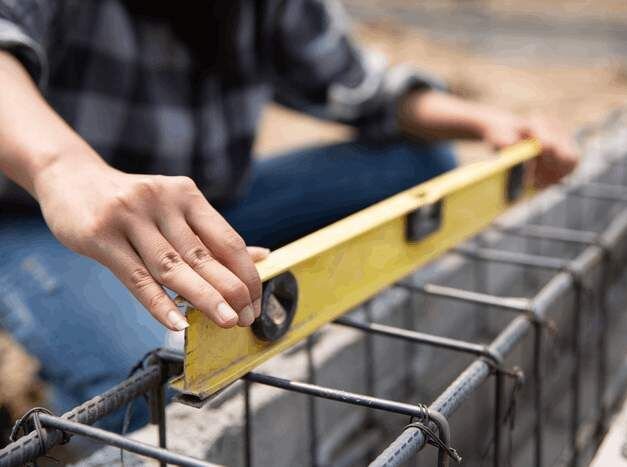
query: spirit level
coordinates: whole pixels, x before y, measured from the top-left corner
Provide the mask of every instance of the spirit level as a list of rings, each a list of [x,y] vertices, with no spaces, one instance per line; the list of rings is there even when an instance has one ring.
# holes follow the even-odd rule
[[[524,163],[538,156],[540,149],[539,142],[529,140],[502,151],[498,158],[461,167],[380,202],[279,249],[257,265],[264,287],[261,316],[251,328],[221,329],[196,309],[187,310],[190,327],[186,330],[184,374],[172,384],[192,401],[202,400],[241,377],[273,356],[302,340],[327,323],[373,296],[381,290],[483,229],[509,206],[530,190],[524,183]]]

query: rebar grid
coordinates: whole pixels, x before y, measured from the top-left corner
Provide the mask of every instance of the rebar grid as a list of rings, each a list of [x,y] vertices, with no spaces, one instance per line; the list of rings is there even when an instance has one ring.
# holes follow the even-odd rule
[[[488,293],[432,284],[413,285],[403,281],[394,285],[416,294],[472,304],[489,313],[509,313],[513,317],[490,344],[467,341],[376,323],[366,305],[366,320],[341,317],[333,323],[366,333],[366,395],[322,386],[316,383],[316,368],[313,355],[314,336],[306,340],[308,383],[252,372],[244,377],[244,460],[249,467],[254,465],[251,385],[258,384],[307,395],[310,441],[309,454],[311,466],[319,465],[319,436],[315,401],[320,398],[411,417],[396,439],[372,461],[371,466],[400,465],[411,459],[428,443],[439,448],[438,465],[446,466],[450,459],[460,460],[451,445],[450,432],[447,420],[480,385],[493,374],[495,383],[493,409],[493,466],[503,465],[503,437],[501,432],[507,416],[504,404],[504,379],[521,374],[508,370],[503,360],[525,336],[531,333],[533,344],[532,373],[534,417],[534,466],[544,466],[544,419],[547,397],[542,363],[545,351],[542,337],[552,328],[551,312],[556,301],[568,293],[573,293],[571,353],[573,357],[573,368],[568,368],[571,380],[569,438],[559,465],[577,466],[580,452],[600,442],[606,429],[608,415],[627,385],[627,371],[619,372],[613,383],[609,382],[607,364],[607,330],[610,323],[606,302],[610,283],[621,269],[627,234],[627,209],[621,209],[627,201],[627,170],[621,170],[620,184],[595,181],[564,186],[560,189],[565,199],[598,200],[621,207],[620,211],[602,231],[595,232],[579,228],[568,228],[531,224],[511,226],[495,224],[493,230],[503,236],[516,236],[532,241],[548,240],[579,245],[583,250],[573,259],[507,251],[474,245],[458,247],[454,251],[475,261],[506,264],[526,270],[539,268],[554,274],[533,297],[504,297]],[[59,417],[35,411],[22,423],[31,426],[32,431],[0,450],[0,467],[22,465],[36,459],[67,439],[67,435],[83,436],[170,464],[189,466],[216,465],[168,451],[166,445],[164,386],[171,377],[181,372],[183,356],[176,352],[158,349],[152,354],[145,366],[117,386]],[[466,353],[476,357],[429,406],[405,403],[373,396],[376,386],[372,341],[374,335],[403,341],[411,345],[420,345]],[[596,413],[593,418],[581,419],[581,363],[584,338],[581,315],[583,295],[591,287],[586,281],[592,270],[600,266],[601,275],[593,290],[599,325],[594,341],[596,348]],[[151,409],[151,423],[158,425],[158,448],[135,440],[88,426],[142,395],[148,395]],[[614,167],[627,167],[627,159],[610,161]]]

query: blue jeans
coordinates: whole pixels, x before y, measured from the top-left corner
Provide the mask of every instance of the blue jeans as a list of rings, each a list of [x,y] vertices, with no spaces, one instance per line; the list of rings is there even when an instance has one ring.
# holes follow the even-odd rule
[[[106,268],[65,248],[53,237],[40,215],[17,216],[0,213],[0,327],[5,329],[41,362],[41,376],[51,386],[50,408],[60,414],[118,383],[127,376],[130,369],[147,351],[164,345],[166,332]],[[249,190],[241,199],[223,209],[223,214],[251,245],[274,247],[288,242],[393,194],[453,168],[456,161],[447,146],[415,146],[408,143],[370,144],[354,142],[294,152],[283,156],[255,162]],[[114,430],[120,430],[122,415],[120,411],[100,422],[100,426]],[[136,407],[131,429],[146,422],[146,405],[141,401]]]

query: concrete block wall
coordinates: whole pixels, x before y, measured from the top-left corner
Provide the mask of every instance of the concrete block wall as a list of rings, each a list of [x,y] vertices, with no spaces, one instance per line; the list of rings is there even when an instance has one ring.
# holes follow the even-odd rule
[[[429,403],[472,361],[471,357],[423,346],[413,346],[373,336],[374,362],[365,362],[365,338],[362,333],[337,326],[326,326],[316,336],[314,351],[318,384],[362,393],[366,391],[366,371],[373,371],[376,383],[373,395],[411,402]],[[169,449],[230,466],[244,466],[242,383],[236,383],[230,390],[200,410],[172,403],[167,409]],[[479,310],[475,307],[440,299],[426,299],[395,288],[384,291],[371,302],[371,311],[376,321],[441,335],[488,343],[513,317],[505,312]],[[253,423],[253,457],[255,466],[292,466],[309,465],[308,400],[305,396],[256,385],[252,389]],[[408,421],[406,417],[378,413],[333,402],[318,400],[315,405],[318,418],[319,461],[321,465],[365,465],[369,454],[377,453],[396,436]],[[417,283],[429,282],[509,296],[533,296],[553,274],[535,270],[522,272],[519,267],[474,262],[451,254],[418,271],[408,279]],[[506,224],[529,222],[599,231],[617,213],[605,203],[591,201],[579,202],[564,201],[558,190],[551,189],[507,213],[500,221]],[[454,444],[466,457],[465,465],[479,465],[489,446],[492,427],[492,385],[486,384],[451,419]],[[627,148],[627,134],[621,125],[587,139],[586,158],[574,180],[592,178],[616,183],[622,175],[607,169],[604,160]],[[571,258],[577,255],[581,248],[547,241],[530,241],[490,231],[471,241],[507,250]],[[559,336],[550,340],[545,363],[547,374],[554,374],[568,362],[569,325],[572,294],[555,304],[552,314],[560,330]],[[307,364],[305,350],[296,348],[273,359],[262,366],[258,371],[291,379],[305,380]],[[531,416],[529,391],[526,387],[518,408],[517,428],[512,435],[517,448],[514,453],[515,465],[529,465],[529,421]],[[547,460],[555,459],[564,437],[568,406],[565,397],[561,397],[547,416],[552,427],[547,434],[554,448],[547,449]],[[104,448],[76,465],[88,466],[115,465],[120,457],[118,449]],[[509,358],[509,362],[530,370],[531,343],[527,340],[519,345]],[[611,293],[615,309],[624,302],[627,281],[624,277]],[[586,365],[585,407],[592,407],[592,365]],[[155,427],[147,427],[131,435],[136,439],[155,444]],[[624,338],[627,325],[621,321],[612,328],[614,342]],[[427,448],[420,453],[421,465],[433,465],[433,448]],[[148,461],[126,454],[126,465],[149,465]],[[568,378],[552,384],[554,393],[567,390]],[[614,367],[622,361],[624,350],[613,357]],[[585,314],[589,328],[595,325],[591,313]],[[364,317],[364,308],[353,311],[355,317]]]

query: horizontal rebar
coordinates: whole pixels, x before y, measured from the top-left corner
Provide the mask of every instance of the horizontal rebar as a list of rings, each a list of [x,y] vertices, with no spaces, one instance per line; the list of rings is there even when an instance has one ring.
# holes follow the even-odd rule
[[[601,260],[605,251],[614,247],[627,233],[627,210],[623,210],[600,235],[591,232],[532,225],[517,227],[511,231],[539,238],[560,240],[591,245],[572,261],[568,260],[485,248],[459,247],[454,251],[477,259],[559,271],[533,299],[500,297],[431,284],[420,286],[397,284],[402,287],[431,295],[519,311],[532,312],[539,322],[545,318],[556,299],[573,287],[574,281]],[[59,417],[42,413],[37,415],[44,426],[43,430],[29,433],[0,451],[0,467],[22,465],[37,458],[62,441],[64,431],[88,437],[143,455],[180,465],[216,465],[180,455],[103,430],[89,426],[139,396],[159,386],[164,380],[161,365],[150,365],[116,386]],[[490,357],[505,355],[527,334],[533,325],[527,317],[521,316],[511,321],[489,346],[373,323],[364,323],[340,317],[336,323],[372,333]],[[297,382],[258,373],[248,373],[244,379],[269,386],[369,408],[418,417],[424,413],[424,409],[419,406],[354,393],[307,383]],[[459,406],[491,373],[490,364],[484,359],[475,359],[430,406],[430,416],[445,421]],[[413,456],[425,443],[424,434],[417,428],[408,428],[385,450],[371,465],[398,465]],[[626,187],[601,184],[587,184],[582,186],[593,194],[619,201],[627,201]],[[158,355],[165,361],[179,364],[182,360],[182,354],[166,352]]]
[[[508,234],[537,239],[558,241],[586,245],[594,244],[598,238],[598,233],[590,231],[581,231],[572,229],[549,226],[549,225],[526,224],[513,226],[496,224],[492,227],[501,232]]]
[[[569,260],[561,258],[550,257],[495,249],[465,246],[461,246],[454,249],[453,251],[464,256],[479,260],[521,266],[550,270],[558,270],[566,268],[569,264]]]
[[[62,417],[63,419],[89,425],[94,423],[123,406],[138,396],[145,393],[161,383],[161,369],[159,365],[152,365],[144,369],[141,369],[124,381],[102,394],[95,397],[66,413]],[[63,436],[61,432],[57,430],[43,429],[43,440],[41,440],[37,431],[31,432],[0,450],[0,467],[10,467],[23,465],[34,460],[62,441]]]
[[[450,416],[459,406],[466,397],[480,386],[490,374],[491,369],[488,363],[482,359],[475,359],[429,407],[440,410],[446,416]],[[401,465],[411,459],[415,453],[424,446],[425,440],[423,433],[417,429],[406,429],[369,465],[374,466],[384,466]],[[506,354],[514,343],[521,339],[530,330],[531,322],[522,316],[514,319],[506,329],[499,335],[500,339],[491,346],[495,351]]]
[[[187,467],[217,467],[217,464],[215,464],[196,459],[144,443],[101,429],[62,418],[42,413],[37,415],[43,426],[90,438],[94,440],[132,452],[172,464]]]
[[[627,187],[620,185],[614,185],[598,183],[591,183],[580,184],[569,193],[575,196],[613,202],[627,202]]]
[[[614,218],[608,227],[600,234],[599,243],[606,249],[611,249],[616,247],[618,243],[627,233],[627,208],[618,213]]]
[[[451,287],[433,284],[415,285],[403,283],[399,283],[395,286],[411,291],[430,296],[434,296],[468,303],[484,305],[505,310],[524,313],[530,312],[530,302],[527,298],[515,297],[503,297]]]
[[[244,376],[245,380],[290,391],[350,404],[414,417],[419,417],[425,412],[418,406],[389,400],[316,385],[308,383],[300,382],[258,373],[251,373]]]
[[[362,331],[387,337],[399,339],[409,342],[431,346],[488,358],[494,365],[499,366],[502,362],[501,356],[497,354],[493,354],[488,346],[472,342],[429,334],[411,330],[386,325],[377,323],[357,321],[346,317],[335,319],[334,323]]]
[[[604,253],[600,247],[593,245],[587,248],[572,261],[564,262],[555,258],[547,258],[546,262],[541,261],[539,256],[511,253],[498,250],[481,249],[482,253],[487,253],[480,259],[500,261],[506,257],[531,265],[541,267],[545,265],[552,269],[562,269],[539,292],[532,300],[532,307],[537,320],[542,321],[557,298],[574,286],[575,272],[582,273],[600,261]],[[480,386],[490,374],[489,364],[484,359],[477,359],[466,368],[431,405],[430,408],[441,413],[446,417],[450,416],[469,395]],[[399,465],[411,459],[414,454],[424,446],[425,440],[423,433],[417,429],[409,429],[404,431],[369,465],[374,466],[386,466]],[[521,316],[512,321],[496,338],[488,348],[500,355],[506,356],[511,350],[529,331],[533,324],[528,318]],[[604,244],[610,247],[616,246],[616,242],[627,233],[627,210],[624,210],[608,225],[601,235]],[[475,256],[476,250],[470,250],[469,254]]]
[[[466,398],[480,386],[490,374],[491,370],[490,365],[483,359],[476,359],[463,371],[431,405],[430,408],[441,413],[446,417],[450,417]],[[369,465],[374,466],[395,466],[407,461],[419,450],[424,446],[425,438],[421,431],[416,429],[408,429],[402,433]],[[534,299],[534,309],[537,321],[542,321],[546,316],[549,307],[553,301],[572,286],[573,282],[572,274],[565,272],[560,272],[553,277]],[[504,356],[508,354],[512,349],[530,330],[533,324],[526,316],[521,316],[514,319],[496,338],[488,347],[494,352]]]

